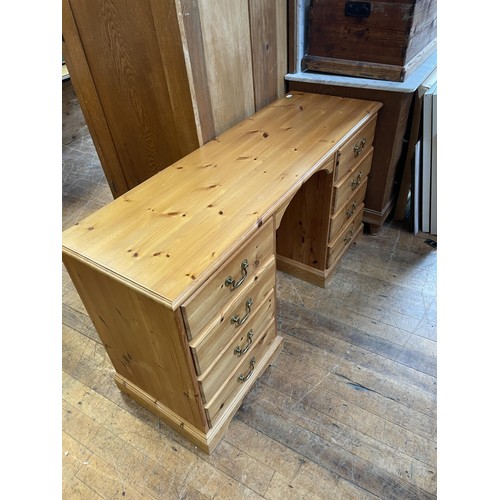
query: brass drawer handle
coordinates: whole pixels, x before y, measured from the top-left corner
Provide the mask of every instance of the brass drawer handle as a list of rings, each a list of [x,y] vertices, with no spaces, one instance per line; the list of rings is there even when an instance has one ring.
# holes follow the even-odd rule
[[[240,346],[237,346],[234,350],[234,354],[240,357],[241,356],[245,354],[249,349],[252,343],[253,332],[252,328],[247,334],[247,337],[248,341],[246,345],[242,350]]]
[[[241,264],[241,270],[242,276],[236,283],[232,276],[227,277],[225,281],[225,286],[230,286],[232,291],[233,290],[239,287],[245,280],[247,276],[248,263],[247,259],[244,259]]]
[[[354,234],[354,230],[352,227],[349,231],[348,235],[344,237],[344,242],[346,246],[352,239]]]
[[[364,147],[366,143],[366,138],[362,138],[360,143],[359,144],[359,145],[354,146],[353,150],[354,152],[354,156],[357,157],[362,154]]]
[[[351,180],[351,186],[352,190],[356,189],[361,183],[362,173],[363,172],[359,172],[357,176]]]
[[[234,315],[231,319],[231,323],[236,323],[237,325],[238,326],[243,324],[248,318],[251,312],[251,306],[253,305],[253,301],[250,297],[246,302],[246,315],[241,318],[240,319],[239,315]]]
[[[250,362],[250,369],[248,373],[246,375],[240,374],[238,378],[238,381],[243,382],[247,381],[251,376],[253,372],[255,365],[256,362],[255,357],[252,357],[251,361]]]
[[[358,203],[354,202],[351,207],[347,209],[346,214],[346,218],[349,218],[353,216],[356,211],[357,205],[357,204]]]

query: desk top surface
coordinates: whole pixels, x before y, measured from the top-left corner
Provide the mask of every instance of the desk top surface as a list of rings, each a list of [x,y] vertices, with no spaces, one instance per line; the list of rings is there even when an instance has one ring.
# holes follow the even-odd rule
[[[217,268],[294,194],[350,136],[356,132],[382,105],[375,102],[299,92],[292,92],[266,107],[66,230],[63,234],[63,252],[88,262],[156,296],[175,309]]]

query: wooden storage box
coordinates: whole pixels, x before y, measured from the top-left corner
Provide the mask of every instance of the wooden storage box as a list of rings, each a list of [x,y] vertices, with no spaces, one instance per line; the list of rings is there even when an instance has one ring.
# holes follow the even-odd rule
[[[437,21],[437,0],[392,0],[367,2],[338,0],[311,0],[309,9],[308,44],[303,62],[304,69],[342,75],[402,82],[415,69],[436,49]]]

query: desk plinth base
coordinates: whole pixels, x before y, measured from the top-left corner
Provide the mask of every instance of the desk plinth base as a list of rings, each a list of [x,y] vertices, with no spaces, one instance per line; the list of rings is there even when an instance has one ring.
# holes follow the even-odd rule
[[[326,270],[324,271],[317,269],[311,267],[283,256],[277,255],[276,260],[278,270],[315,285],[324,288],[330,277],[330,270]]]
[[[246,395],[255,382],[273,362],[282,349],[283,341],[282,336],[276,336],[275,340],[261,361],[255,367],[254,374],[247,384],[241,388],[214,427],[210,429],[206,433],[198,429],[140,388],[119,374],[115,372],[115,381],[119,389],[125,394],[160,418],[164,422],[207,454],[211,454],[223,436]]]
[[[340,261],[348,249],[354,244],[359,235],[363,233],[363,229],[364,225],[361,225],[353,236],[350,244],[345,246],[343,250],[327,269],[323,270],[315,268],[289,258],[278,255],[276,257],[277,270],[278,270],[312,284],[324,288],[329,284]]]

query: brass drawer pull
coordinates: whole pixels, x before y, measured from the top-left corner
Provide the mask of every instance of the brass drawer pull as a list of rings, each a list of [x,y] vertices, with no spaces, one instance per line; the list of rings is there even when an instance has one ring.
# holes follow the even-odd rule
[[[366,138],[362,138],[360,143],[361,144],[354,146],[353,150],[354,152],[354,156],[356,157],[362,154],[364,147],[366,143]]]
[[[246,315],[241,318],[237,315],[233,316],[231,319],[231,323],[236,323],[237,325],[238,326],[243,324],[248,318],[251,312],[251,306],[253,305],[253,301],[250,297],[246,302]]]
[[[359,172],[357,176],[351,180],[351,186],[352,190],[354,190],[361,184],[362,172]]]
[[[346,246],[352,239],[354,234],[354,230],[352,227],[349,231],[348,235],[344,237],[344,242]]]
[[[225,281],[225,286],[230,286],[232,291],[233,290],[239,287],[245,280],[247,276],[248,263],[247,259],[244,259],[241,264],[241,270],[242,276],[236,283],[232,276],[227,277]]]
[[[347,209],[346,214],[346,218],[349,218],[353,216],[356,211],[357,205],[357,204],[358,203],[354,202],[351,207]]]
[[[240,357],[241,356],[245,354],[249,349],[252,343],[253,332],[252,328],[247,334],[247,337],[248,341],[246,345],[242,350],[240,346],[237,346],[234,350],[234,354]]]
[[[243,382],[247,381],[251,376],[253,372],[255,365],[256,362],[255,357],[252,357],[251,361],[250,362],[250,369],[248,373],[246,375],[240,374],[238,378],[238,381]]]

